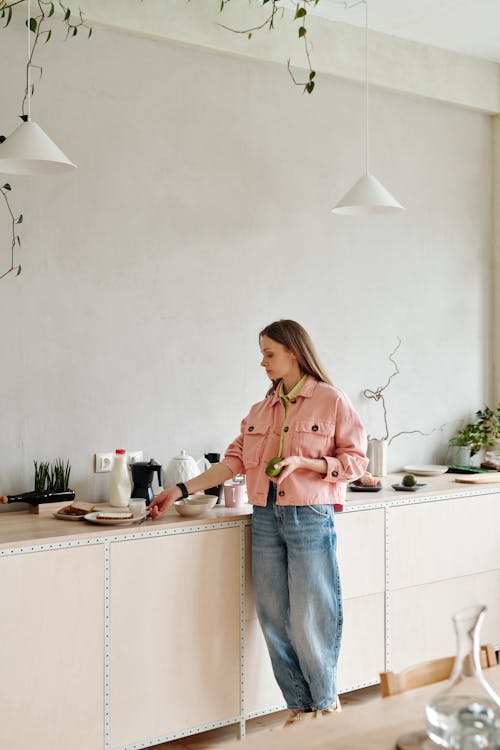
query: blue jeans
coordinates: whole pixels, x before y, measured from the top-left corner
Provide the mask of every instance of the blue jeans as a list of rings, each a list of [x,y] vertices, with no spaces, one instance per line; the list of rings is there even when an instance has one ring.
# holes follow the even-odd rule
[[[276,504],[276,485],[271,482],[266,507],[254,506],[252,525],[252,572],[257,612],[270,655],[275,677],[289,708],[303,710],[324,709],[336,701],[336,670],[341,638],[343,616],[340,579],[336,557],[336,538],[333,507],[329,505],[303,506],[280,506]]]

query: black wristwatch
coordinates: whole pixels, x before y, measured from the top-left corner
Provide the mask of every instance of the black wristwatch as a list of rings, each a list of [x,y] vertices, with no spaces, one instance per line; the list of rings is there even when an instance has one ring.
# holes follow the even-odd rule
[[[175,485],[181,490],[182,496],[183,499],[187,499],[189,495],[189,493],[186,486],[183,482],[180,482]]]

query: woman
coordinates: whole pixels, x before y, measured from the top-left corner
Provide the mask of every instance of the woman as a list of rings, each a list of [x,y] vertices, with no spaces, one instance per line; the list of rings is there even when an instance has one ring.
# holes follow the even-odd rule
[[[336,670],[342,630],[342,605],[340,581],[336,557],[335,508],[342,509],[347,483],[362,476],[367,464],[365,431],[347,396],[332,384],[323,369],[307,332],[296,321],[280,320],[264,328],[259,335],[263,366],[272,384],[264,400],[254,405],[241,424],[240,434],[228,448],[222,461],[200,475],[161,493],[149,507],[153,519],[165,512],[175,500],[224,482],[238,473],[246,473],[248,497],[253,506],[252,531],[252,572],[257,612],[269,651],[275,676],[290,710],[286,725],[290,726],[308,715],[328,714],[340,708],[336,687]]]

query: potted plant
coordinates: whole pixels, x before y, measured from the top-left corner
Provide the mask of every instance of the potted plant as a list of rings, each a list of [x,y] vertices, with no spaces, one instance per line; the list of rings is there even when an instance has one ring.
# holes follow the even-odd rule
[[[69,481],[71,469],[69,461],[58,458],[51,463],[34,461],[35,472],[34,481],[34,490],[16,495],[6,495],[0,498],[0,503],[4,503],[22,502],[30,504],[36,513],[38,510],[38,505],[43,503],[67,501],[70,502],[75,499],[75,492],[69,489]]]
[[[476,421],[467,424],[452,437],[449,441],[450,451],[449,455],[450,463],[454,465],[469,465],[471,457],[478,453],[483,448],[497,448],[500,441],[500,404],[493,409],[487,406],[483,410],[479,410],[475,413]]]

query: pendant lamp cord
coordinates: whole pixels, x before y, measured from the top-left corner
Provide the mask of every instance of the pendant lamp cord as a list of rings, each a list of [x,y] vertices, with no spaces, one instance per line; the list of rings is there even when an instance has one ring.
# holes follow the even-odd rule
[[[364,135],[365,145],[365,175],[369,174],[370,161],[369,144],[369,93],[368,70],[368,0],[330,0],[333,4],[342,5],[347,11],[360,5],[364,5],[365,11],[364,38],[364,84],[365,88],[364,103],[364,117],[365,131]]]
[[[368,0],[364,0],[365,10],[365,58],[364,62],[365,84],[365,166],[366,174],[369,174],[369,95],[368,72]]]
[[[30,6],[30,0],[27,0],[27,118],[29,122],[31,119],[30,105],[31,95],[31,77],[30,73],[31,63],[31,48],[30,35],[31,31],[30,26],[31,17]]]

